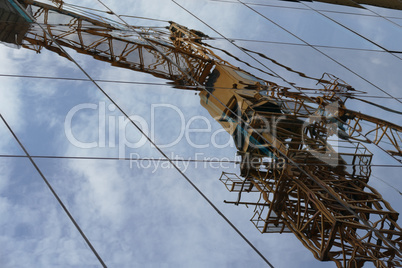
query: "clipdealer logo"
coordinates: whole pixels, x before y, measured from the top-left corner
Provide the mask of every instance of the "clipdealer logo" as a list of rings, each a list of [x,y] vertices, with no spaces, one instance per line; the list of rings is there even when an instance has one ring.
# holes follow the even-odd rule
[[[169,104],[152,104],[150,111],[150,121],[139,115],[130,115],[129,119],[122,115],[115,115],[116,106],[112,105],[107,105],[104,101],[97,104],[93,103],[84,103],[74,106],[67,114],[64,123],[64,128],[65,134],[69,142],[74,146],[81,149],[108,148],[117,148],[120,159],[127,157],[128,149],[137,149],[145,146],[148,142],[147,136],[161,149],[174,147],[184,139],[187,144],[196,149],[213,148],[221,149],[229,147],[236,148],[233,140],[227,133],[225,129],[220,128],[216,130],[212,130],[212,125],[210,121],[207,117],[197,115],[187,118],[183,112],[176,106]],[[160,128],[159,124],[166,123],[166,119],[161,123],[160,115],[165,115],[168,113],[173,116],[172,124],[167,124],[168,129],[165,129],[169,135],[164,135],[165,139],[161,139],[156,134],[156,129]],[[139,135],[139,133],[131,132],[132,128],[130,120],[134,122],[141,128],[145,135]],[[90,131],[90,136],[82,134],[82,128],[87,128],[92,126],[92,131]],[[197,134],[208,134],[209,139],[198,139]]]

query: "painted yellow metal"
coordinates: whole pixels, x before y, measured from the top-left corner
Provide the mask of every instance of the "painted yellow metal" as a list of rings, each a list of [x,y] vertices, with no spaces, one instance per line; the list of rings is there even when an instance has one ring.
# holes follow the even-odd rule
[[[310,97],[268,81],[264,81],[224,61],[202,44],[203,34],[174,23],[170,24],[168,33],[150,29],[135,28],[145,34],[128,36],[119,33],[119,28],[81,15],[63,11],[61,0],[55,7],[31,0],[25,0],[26,4],[32,5],[36,20],[54,31],[50,31],[61,45],[75,50],[116,66],[147,73],[172,81],[177,87],[198,90],[199,84],[207,89],[200,91],[200,102],[233,138],[242,159],[240,176],[223,173],[221,179],[230,191],[238,192],[238,200],[232,203],[253,205],[256,209],[252,221],[262,233],[277,232],[292,232],[319,260],[336,262],[339,267],[360,267],[366,262],[372,262],[378,267],[402,266],[402,253],[394,248],[401,248],[402,231],[396,222],[398,215],[373,187],[367,185],[371,172],[370,166],[372,154],[352,136],[354,132],[365,135],[383,128],[383,132],[376,135],[375,142],[380,145],[384,137],[399,135],[402,131],[386,121],[363,115],[346,109],[345,102],[351,88],[335,79],[324,86],[320,97]],[[40,27],[32,27],[25,37],[25,47],[38,51],[45,48],[65,56]],[[343,130],[340,142],[352,151],[339,153],[333,148],[330,138]],[[363,130],[352,124],[356,118],[374,124],[373,128]],[[256,193],[256,202],[242,202],[241,193]],[[58,14],[69,21],[65,26],[57,25]],[[371,222],[378,232],[374,232],[362,220]],[[400,142],[394,142],[394,150],[400,153]],[[393,1],[381,1],[389,4]]]

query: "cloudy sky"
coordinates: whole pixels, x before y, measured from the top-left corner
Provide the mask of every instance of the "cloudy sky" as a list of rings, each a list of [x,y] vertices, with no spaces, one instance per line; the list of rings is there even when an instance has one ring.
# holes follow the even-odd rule
[[[402,54],[390,54],[383,50],[402,51],[402,12],[372,7],[360,9],[313,3],[302,4],[285,1],[253,0],[250,6],[260,14],[235,1],[176,1],[199,17],[200,21],[170,0],[140,0],[118,1],[104,0],[115,13],[176,22],[214,37],[208,44],[228,51],[242,62],[221,53],[222,57],[264,79],[288,86],[284,80],[306,87],[316,87],[316,80],[301,77],[283,66],[318,79],[325,72],[332,73],[358,90],[367,92],[365,99],[401,112],[401,105],[381,90],[401,99],[400,80]],[[138,161],[53,159],[35,158],[36,163],[59,195],[107,265],[114,267],[264,267],[264,263],[259,257],[172,167],[163,162]],[[36,156],[71,156],[160,158],[160,154],[132,127],[91,82],[10,77],[22,75],[87,79],[74,63],[52,52],[44,50],[39,54],[25,49],[16,49],[0,45],[0,111],[30,154]],[[27,158],[0,157],[0,267],[100,267],[99,263]],[[158,85],[100,82],[100,86],[162,146],[165,153],[173,158],[233,160],[237,157],[229,136],[199,103],[199,96],[193,92],[170,88],[164,81],[148,75],[114,67],[68,49],[72,57],[95,79],[153,83]],[[238,197],[229,193],[218,179],[223,171],[239,173],[239,167],[229,163],[217,165],[179,162],[178,166],[265,256],[276,267],[335,267],[335,263],[321,263],[291,234],[260,234],[250,221],[254,209],[223,204],[223,200],[234,200]],[[402,183],[399,179],[400,167],[376,167],[369,184],[378,189],[397,211],[402,212],[401,195],[393,188],[402,189]],[[356,100],[346,102],[348,108],[380,117],[401,125],[402,117]],[[0,155],[25,155],[4,124],[0,123]],[[398,165],[396,161],[374,146],[368,146],[374,154],[373,164]],[[130,24],[159,27],[168,25],[163,22],[124,17]],[[72,1],[68,3],[105,10],[97,0]],[[246,66],[244,61],[269,73],[278,73],[279,78]],[[263,54],[265,58],[251,52],[248,56],[238,46]],[[205,129],[202,133],[185,132],[196,128]],[[77,148],[77,141],[86,144],[89,148]],[[221,36],[234,40],[235,46]]]

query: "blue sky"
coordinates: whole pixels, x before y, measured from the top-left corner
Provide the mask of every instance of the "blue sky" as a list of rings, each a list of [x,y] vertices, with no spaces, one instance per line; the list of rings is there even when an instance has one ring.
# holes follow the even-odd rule
[[[251,249],[183,179],[172,167],[150,166],[148,162],[84,160],[36,159],[38,165],[60,196],[109,267],[261,267],[265,264]],[[117,146],[108,145],[109,138],[116,142],[124,136],[133,144],[141,140],[137,130],[128,125],[123,128],[114,127],[106,121],[105,148],[79,149],[66,138],[65,119],[71,109],[79,105],[95,105],[96,109],[84,109],[72,120],[72,132],[79,141],[100,143],[98,114],[103,104],[107,119],[118,121],[121,116],[91,82],[17,78],[0,76],[0,110],[31,155],[119,157],[121,152]],[[0,267],[99,267],[97,261],[28,160],[23,158],[0,158],[0,244],[4,245],[0,254]],[[199,98],[194,92],[174,89],[167,85],[151,85],[100,83],[101,87],[112,96],[127,114],[143,119],[151,132],[153,106],[157,120],[153,127],[157,144],[171,143],[182,131],[180,114],[170,106],[178,107],[187,125],[196,115],[209,118],[208,122],[195,119],[190,126],[194,128],[211,128],[207,133],[189,134],[191,142],[208,146],[194,149],[186,138],[163,150],[170,156],[184,158],[219,158],[236,159],[236,149],[230,145],[214,149],[211,135],[222,128],[199,103]],[[321,263],[291,234],[260,234],[249,220],[253,213],[252,208],[238,207],[224,204],[222,200],[233,200],[238,197],[229,193],[218,179],[223,168],[178,164],[182,169],[219,209],[247,236],[275,267],[335,267],[335,263]],[[301,40],[296,38],[240,4],[205,1],[184,1],[179,2],[225,37],[302,44]],[[290,9],[277,7],[251,6],[261,13],[295,34],[310,44],[379,50],[379,48],[311,10]],[[324,72],[332,73],[368,95],[385,96],[381,91],[310,47],[288,44],[236,41],[237,45],[262,53],[282,64],[313,77],[320,78]],[[401,97],[400,86],[401,60],[384,52],[328,48],[319,47],[322,51],[396,97]],[[363,15],[351,15],[329,12],[325,14],[390,50],[402,50],[401,27],[384,19],[370,16],[371,10],[385,15],[401,18],[392,20],[402,26],[402,13],[371,7],[367,10],[333,6],[321,3],[307,3],[315,9],[355,12]],[[39,54],[26,50],[0,46],[0,74],[86,78],[71,61],[45,50]],[[212,37],[218,37],[217,33],[170,1],[164,0],[112,2],[104,1],[115,13],[174,21],[190,28],[200,30]],[[95,79],[150,82],[166,82],[149,75],[115,67],[69,50],[74,59]],[[218,39],[209,41],[211,45],[224,49],[241,59],[262,69],[268,67],[286,80],[307,87],[316,87],[315,81],[303,78],[263,58],[254,56],[266,66],[261,65],[226,40]],[[401,126],[401,117],[357,101],[347,101],[347,107],[384,118]],[[397,211],[402,211],[400,194],[379,179],[371,178],[370,184],[378,189]],[[3,124],[0,124],[0,154],[23,154]],[[402,189],[398,174],[400,168],[373,167],[373,174],[397,188]],[[129,157],[131,153],[145,157],[160,157],[159,153],[147,142],[139,148],[125,150],[124,155]],[[252,69],[220,53],[222,57],[264,79],[287,85],[280,79]],[[398,164],[394,160],[374,146],[368,146],[374,154],[374,164]],[[392,109],[401,110],[401,103],[385,98],[369,99]],[[129,23],[136,25],[166,26],[161,22],[126,18]],[[227,133],[219,132],[213,139],[219,144],[226,144],[231,139]],[[101,5],[96,1],[68,1],[71,3],[101,9]],[[258,1],[282,6],[307,7],[301,4],[277,1]],[[238,167],[232,164],[224,167],[225,171],[240,173]]]

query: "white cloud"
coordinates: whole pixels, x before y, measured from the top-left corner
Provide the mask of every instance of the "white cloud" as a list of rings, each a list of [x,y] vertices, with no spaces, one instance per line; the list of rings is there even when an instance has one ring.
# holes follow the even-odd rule
[[[17,128],[21,127],[21,100],[19,99],[21,83],[15,78],[1,77],[0,100],[1,114],[5,116],[7,120]],[[17,59],[14,55],[18,55],[14,49],[3,46],[0,52],[0,58],[2,59],[2,63],[0,66],[0,74],[14,74],[18,73],[18,68],[16,63]]]
[[[221,267],[259,267],[264,265],[257,256],[173,169],[159,169],[153,174],[151,169],[129,168],[129,162],[76,160],[66,161],[42,160],[40,166],[70,210],[101,255],[111,267],[158,267],[162,266]],[[7,251],[0,253],[0,266],[14,267],[97,266],[97,261],[41,181],[31,168],[22,168],[21,164],[2,162],[0,182],[0,243],[7,246]],[[83,83],[71,84],[64,82],[50,83],[44,80],[32,81],[1,78],[1,110],[16,130],[24,132],[25,140],[32,147],[55,146],[50,150],[53,154],[83,156],[117,156],[117,148],[83,150],[75,147],[65,140],[62,125],[68,108],[86,101],[96,104],[105,99],[94,86]],[[186,173],[202,190],[268,258],[276,267],[334,267],[334,263],[318,263],[293,235],[260,234],[248,220],[253,210],[222,204],[223,199],[233,199],[237,196],[229,194],[221,183],[217,181],[221,170],[197,169],[190,167]],[[163,87],[155,87],[102,83],[101,86],[107,90],[129,114],[138,114],[149,120],[150,103],[170,103],[180,106],[187,116],[208,113],[199,108],[199,99],[190,92],[181,92]],[[186,5],[219,30],[231,37],[253,36],[262,37],[268,34],[265,28],[253,24],[255,20],[242,14],[239,6],[187,0]],[[2,73],[24,73],[54,76],[61,75],[83,77],[71,62],[50,52],[34,55],[29,52],[18,52],[2,47],[0,51]],[[107,3],[117,13],[133,14],[163,19],[170,19],[213,35],[212,31],[169,1],[133,1]],[[95,78],[140,81],[160,81],[148,75],[115,68],[106,63],[99,64],[89,57],[72,53]],[[305,63],[309,55],[283,47],[268,52],[277,57],[282,50],[288,53],[280,53],[292,67],[308,68],[314,73],[340,69],[315,59]],[[98,137],[98,114],[94,112],[81,114],[74,122],[74,133],[81,140],[96,141]],[[164,140],[178,128],[174,120],[165,119],[161,127],[164,131],[157,134],[157,138]],[[184,142],[166,150],[182,155],[194,157],[194,150]],[[204,150],[211,156],[226,156],[232,158],[235,152],[234,148],[225,150]],[[157,152],[148,146],[129,152],[139,152],[143,155],[160,156]],[[385,64],[380,60],[369,58],[378,68],[385,67],[388,71],[397,65]],[[56,129],[58,143],[41,139],[41,135],[55,135],[50,129]],[[93,7],[94,1],[76,1],[76,3]],[[23,129],[29,120],[30,126],[35,126],[35,134],[29,129]],[[364,66],[364,56],[354,63],[358,66]],[[68,95],[75,90],[85,91],[82,95]],[[0,142],[5,146],[12,140],[10,136]],[[26,111],[24,104],[29,104],[32,110]],[[130,128],[129,134],[139,133]],[[367,68],[371,77],[376,74]],[[394,86],[399,77],[391,82]],[[57,105],[45,105],[52,102]],[[211,12],[211,7],[218,7]],[[233,171],[238,172],[237,166]]]

